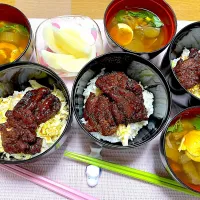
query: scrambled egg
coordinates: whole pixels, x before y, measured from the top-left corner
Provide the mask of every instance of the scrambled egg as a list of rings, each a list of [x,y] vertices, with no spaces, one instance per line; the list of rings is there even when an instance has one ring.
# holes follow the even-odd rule
[[[192,130],[194,131],[190,131],[182,138],[181,143],[178,150],[181,151],[185,151],[186,155],[193,160],[197,162],[200,162],[200,131],[196,130]]]
[[[199,98],[200,98],[200,84],[198,84],[192,87],[193,88],[188,89],[188,91]]]
[[[123,124],[120,124],[117,129],[117,132],[116,133],[119,138],[121,141],[123,145],[124,146],[128,146],[128,141],[129,137],[131,134],[131,129],[130,125],[127,126]]]
[[[6,98],[0,98],[0,124],[3,123],[5,123],[7,118],[6,118],[5,114],[7,110],[13,110],[14,107],[17,103],[24,95],[24,94],[18,92],[14,92],[13,96],[10,96]]]
[[[67,115],[68,117],[68,111],[67,113],[68,107],[64,104],[66,103],[61,101],[62,105],[60,110],[54,117],[54,118],[49,119],[47,122],[40,124],[36,132],[37,132],[38,136],[45,139],[47,144],[52,143],[53,143],[56,141],[63,131],[66,123]]]

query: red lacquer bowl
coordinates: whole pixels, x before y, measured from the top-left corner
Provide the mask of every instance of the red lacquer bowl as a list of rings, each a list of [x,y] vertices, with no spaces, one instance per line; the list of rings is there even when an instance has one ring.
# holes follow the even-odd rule
[[[193,106],[195,107],[190,107],[181,111],[175,116],[173,118],[167,125],[161,135],[160,140],[160,144],[159,148],[160,152],[160,156],[163,164],[165,168],[168,172],[173,178],[175,180],[182,185],[187,188],[195,192],[196,192],[200,193],[200,186],[198,185],[188,183],[189,177],[190,176],[186,176],[180,175],[180,170],[178,174],[176,171],[175,172],[171,166],[165,150],[166,141],[166,137],[168,133],[167,131],[168,127],[172,126],[173,125],[179,120],[187,119],[191,119],[195,117],[200,114],[200,106]]]
[[[174,12],[170,6],[163,0],[113,0],[108,6],[105,12],[104,17],[104,26],[106,35],[108,42],[109,47],[114,51],[127,51],[133,53],[135,53],[141,55],[147,59],[150,59],[156,56],[164,50],[172,40],[176,33],[177,27],[177,21],[176,16]],[[140,8],[148,10],[154,13],[159,17],[166,27],[165,30],[165,38],[163,44],[160,49],[157,50],[152,52],[134,52],[127,49],[126,49],[118,44],[113,40],[108,32],[107,27],[107,26],[109,22],[114,16],[118,11],[124,9],[131,10],[131,8]]]
[[[31,59],[33,52],[33,35],[32,31],[31,26],[27,17],[18,9],[12,6],[5,4],[0,3],[0,21],[6,21],[14,23],[20,24],[26,27],[29,32],[30,36],[29,35],[29,40],[25,49],[23,53],[13,62],[20,61],[28,61]]]

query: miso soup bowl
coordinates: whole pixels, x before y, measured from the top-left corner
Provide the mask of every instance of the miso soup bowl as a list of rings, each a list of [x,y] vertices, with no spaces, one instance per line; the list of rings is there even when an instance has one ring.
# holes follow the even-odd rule
[[[14,63],[4,66],[0,68],[0,97],[7,97],[13,95],[14,91],[22,91],[26,89],[29,85],[30,87],[29,80],[35,80],[39,83],[51,89],[55,87],[61,90],[65,98],[69,108],[69,112],[65,127],[61,135],[60,136],[51,147],[41,153],[35,155],[31,158],[26,160],[18,160],[14,158],[9,160],[5,159],[2,159],[2,153],[0,153],[0,164],[18,164],[28,162],[34,162],[43,158],[47,156],[58,149],[62,145],[66,139],[68,135],[68,130],[70,129],[72,120],[72,115],[69,92],[65,84],[62,80],[56,73],[49,69],[41,65],[35,63],[27,62],[17,62],[19,63]]]
[[[124,149],[137,147],[144,144],[148,142],[158,135],[162,128],[165,124],[167,120],[170,113],[171,103],[171,97],[169,88],[167,83],[161,72],[151,63],[145,59],[141,57],[134,54],[123,52],[117,52],[113,53],[105,54],[94,59],[84,66],[75,79],[72,91],[72,103],[75,116],[78,123],[84,132],[95,142],[101,146],[106,148],[119,149]],[[154,110],[153,114],[149,118],[147,126],[143,127],[133,141],[129,140],[128,146],[122,146],[122,142],[113,143],[98,139],[89,132],[84,128],[83,120],[84,104],[84,98],[83,94],[84,90],[87,86],[91,79],[95,77],[100,73],[102,69],[105,69],[105,73],[116,71],[120,71],[125,73],[128,77],[133,79],[140,83],[144,86],[146,86],[148,91],[152,92],[154,96],[154,100],[153,104]]]
[[[177,27],[177,21],[176,16],[174,12],[170,6],[163,0],[138,0],[140,1],[132,0],[113,0],[108,6],[105,12],[104,17],[104,27],[106,36],[108,43],[109,46],[112,51],[124,51],[137,54],[147,59],[151,59],[153,58],[163,51],[169,44],[173,38],[176,33]],[[135,52],[127,49],[123,47],[114,41],[110,35],[108,31],[107,27],[110,21],[114,17],[117,12],[123,9],[131,10],[131,8],[138,8],[145,9],[151,11],[159,17],[166,27],[165,40],[163,46],[161,46],[158,50],[151,52]]]
[[[169,64],[166,68],[170,68],[171,72],[172,72],[168,79],[169,84],[172,91],[180,96],[181,99],[184,99],[184,101],[177,100],[177,102],[175,98],[176,103],[180,106],[184,108],[188,107],[189,106],[199,105],[200,103],[200,98],[194,95],[183,87],[179,81],[177,76],[172,67],[172,63],[171,61],[180,57],[184,49],[185,48],[189,49],[194,48],[196,48],[200,50],[200,22],[195,22],[186,26],[179,31],[171,43],[165,56]]]
[[[27,45],[25,49],[18,58],[14,61],[12,62],[23,61],[27,61],[31,60],[33,53],[34,48],[33,45],[33,34],[32,30],[31,25],[27,17],[18,9],[10,5],[0,3],[0,21],[8,21],[8,22],[20,24],[26,27],[30,35],[29,38]],[[4,65],[11,64],[9,63],[8,63]],[[1,64],[0,67],[2,66]]]
[[[166,154],[165,148],[166,142],[167,130],[171,125],[175,124],[177,120],[182,119],[187,119],[195,117],[198,115],[200,115],[200,106],[194,106],[183,110],[176,115],[172,120],[168,122],[165,129],[162,133],[160,139],[160,146],[159,144],[160,155],[162,162],[164,166],[167,171],[173,178],[175,180],[182,185],[187,188],[193,191],[200,193],[200,187],[199,185],[195,187],[195,185],[192,189],[191,185],[185,183],[187,182],[184,182],[189,178],[185,176],[184,175],[185,181],[184,180],[177,176],[177,174],[172,168],[169,163],[169,160]],[[182,175],[181,177],[183,177]]]

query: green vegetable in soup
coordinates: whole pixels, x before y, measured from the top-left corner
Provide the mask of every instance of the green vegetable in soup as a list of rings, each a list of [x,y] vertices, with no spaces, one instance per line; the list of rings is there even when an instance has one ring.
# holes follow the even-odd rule
[[[179,120],[177,120],[175,124],[171,126],[167,129],[167,132],[179,132],[183,131],[183,126],[180,118]]]
[[[164,25],[160,19],[156,16],[154,15],[152,19],[153,19],[153,24],[151,24],[157,28],[164,26]]]
[[[20,24],[15,24],[9,23],[11,24],[6,24],[0,28],[0,33],[3,32],[10,32],[10,31],[15,33],[19,33],[25,36],[29,36],[29,33],[26,27]]]
[[[197,117],[192,120],[192,125],[197,129],[195,130],[200,130],[200,117],[198,114]]]
[[[117,21],[120,23],[124,22],[124,16],[127,14],[125,10],[121,10],[115,15],[117,16],[115,16]]]
[[[160,28],[158,27],[164,26],[164,25],[160,19],[154,14],[148,11],[140,11],[138,12],[128,11],[128,14],[134,17],[142,18],[146,20],[146,22],[152,26],[153,27]]]
[[[153,27],[159,28],[163,26],[164,26],[164,25],[160,19],[154,14],[148,11],[143,10],[141,11],[131,11],[121,10],[117,13],[116,18],[116,20],[120,23],[124,22],[124,16],[128,15],[129,16],[133,17],[140,18],[144,19],[147,23],[148,24],[149,24]]]
[[[132,11],[127,11],[128,15],[139,18],[144,18],[145,19],[147,17],[152,18],[152,14],[150,12],[144,11],[140,11],[136,12]]]

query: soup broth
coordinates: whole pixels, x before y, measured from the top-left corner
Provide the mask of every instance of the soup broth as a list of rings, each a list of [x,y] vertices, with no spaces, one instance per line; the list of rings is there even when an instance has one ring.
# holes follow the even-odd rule
[[[168,133],[165,138],[165,150],[169,165],[178,178],[184,183],[195,190],[200,191],[200,116],[189,119],[180,119],[173,125],[168,128]]]
[[[27,28],[20,24],[17,24],[4,21],[0,21],[0,65],[12,62],[14,61],[22,54],[26,47],[28,43],[30,35],[27,29]]]
[[[108,31],[112,39],[117,43],[127,49],[131,51],[138,52],[151,52],[155,51],[159,49],[166,44],[165,38],[166,31],[166,27],[158,17],[153,13],[149,11],[142,9],[136,9],[129,10],[120,10],[109,22],[107,26]]]

